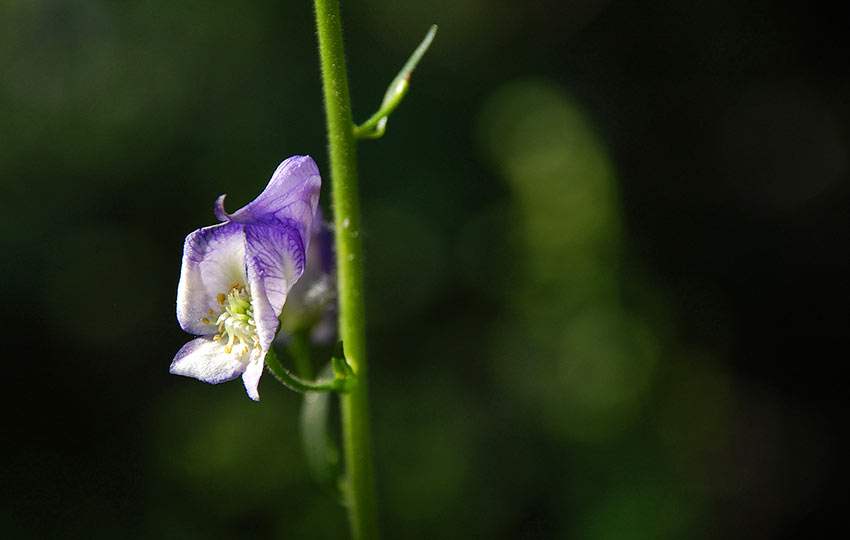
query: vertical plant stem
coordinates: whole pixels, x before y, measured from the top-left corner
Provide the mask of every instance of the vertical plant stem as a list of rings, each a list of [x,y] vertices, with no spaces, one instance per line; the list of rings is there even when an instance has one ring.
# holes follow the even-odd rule
[[[340,332],[347,360],[356,373],[356,384],[351,392],[341,395],[342,430],[346,475],[346,499],[352,536],[356,540],[370,540],[378,537],[377,514],[372,466],[368,401],[368,375],[365,346],[365,329],[363,287],[363,263],[361,242],[359,201],[356,168],[356,145],[349,93],[338,0],[315,0],[315,7],[329,145],[337,258],[340,319]]]

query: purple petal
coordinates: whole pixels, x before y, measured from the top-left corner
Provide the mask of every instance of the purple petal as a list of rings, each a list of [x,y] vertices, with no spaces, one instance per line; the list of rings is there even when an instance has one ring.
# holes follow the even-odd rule
[[[309,241],[307,237],[309,233],[318,202],[321,180],[316,163],[308,156],[294,156],[285,160],[278,166],[265,190],[252,202],[232,214],[228,214],[224,209],[224,196],[219,197],[216,203],[215,212],[219,219],[242,223],[295,228],[301,236],[302,242],[305,246]]]
[[[249,355],[240,354],[236,351],[227,354],[222,341],[214,341],[209,338],[197,338],[184,345],[176,355],[169,369],[170,373],[180,375],[192,377],[208,383],[215,384],[227,381],[233,380],[245,371],[249,364]]]
[[[242,374],[243,383],[249,397],[255,401],[260,401],[258,389],[259,380],[263,372],[264,366],[264,356],[259,350],[254,349],[251,360],[246,369]]]
[[[247,272],[251,291],[255,320],[261,348],[268,350],[277,330],[279,322],[278,318],[291,288],[303,272],[306,258],[305,247],[300,235],[292,228],[244,225]]]
[[[217,219],[223,222],[230,221],[230,215],[225,211],[224,207],[224,203],[226,198],[226,194],[221,194],[216,200],[214,207],[214,213]]]
[[[235,223],[227,223],[200,229],[190,234],[185,241],[180,280],[178,286],[177,311],[178,320],[183,330],[196,335],[213,335],[217,330],[213,325],[202,323],[202,318],[209,317],[208,310],[221,311],[216,301],[216,294],[226,293],[233,282],[247,283],[245,268],[245,246],[243,225]]]

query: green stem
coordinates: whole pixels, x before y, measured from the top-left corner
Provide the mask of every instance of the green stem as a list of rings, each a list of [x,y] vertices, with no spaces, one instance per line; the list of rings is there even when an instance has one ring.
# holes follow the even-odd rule
[[[266,356],[265,361],[271,373],[284,385],[298,392],[328,392],[335,391],[344,392],[351,385],[350,381],[338,378],[322,381],[311,381],[303,379],[295,375],[288,370],[281,364],[276,355],[274,349],[270,349]]]
[[[370,540],[378,537],[376,501],[372,469],[368,398],[362,256],[359,203],[356,170],[356,145],[349,93],[338,0],[314,0],[328,133],[336,244],[339,300],[339,330],[344,343],[346,358],[356,374],[356,381],[351,391],[340,396],[342,419],[342,435],[346,476],[346,500],[352,537],[356,540]]]

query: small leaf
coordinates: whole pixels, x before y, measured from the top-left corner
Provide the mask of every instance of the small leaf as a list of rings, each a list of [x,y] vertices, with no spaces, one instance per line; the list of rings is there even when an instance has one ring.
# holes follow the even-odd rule
[[[332,364],[334,373],[337,380],[341,382],[343,381],[347,383],[349,382],[353,384],[355,378],[355,374],[352,368],[344,356],[343,341],[338,341],[332,354]],[[340,391],[346,391],[350,390],[350,384],[346,384]]]

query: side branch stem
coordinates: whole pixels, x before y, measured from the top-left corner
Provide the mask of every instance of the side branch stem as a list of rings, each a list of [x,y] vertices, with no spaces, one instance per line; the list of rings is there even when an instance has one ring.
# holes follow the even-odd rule
[[[356,375],[356,382],[350,392],[340,396],[342,417],[342,436],[346,475],[345,501],[347,505],[352,536],[355,540],[372,540],[378,537],[377,512],[372,467],[369,417],[363,286],[363,263],[360,228],[360,216],[356,166],[356,144],[349,93],[338,0],[314,0],[328,134],[336,244],[339,299],[339,325],[341,338],[345,345],[345,356]]]
[[[273,348],[266,355],[265,362],[271,372],[279,382],[292,389],[299,392],[328,392],[337,391],[341,392],[346,391],[348,382],[338,378],[322,381],[315,381],[307,380],[295,375],[285,368],[279,361]]]

